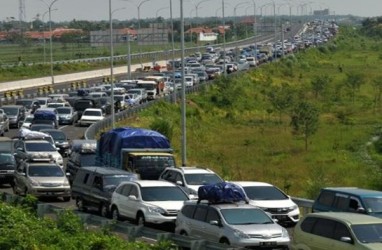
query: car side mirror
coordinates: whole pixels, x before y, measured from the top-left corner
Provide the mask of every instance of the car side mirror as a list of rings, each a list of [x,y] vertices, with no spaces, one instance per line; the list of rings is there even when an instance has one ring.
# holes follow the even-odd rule
[[[136,201],[137,199],[138,198],[134,195],[130,195],[127,197],[131,200],[132,200]]]
[[[181,181],[176,181],[176,184],[180,186],[184,186],[183,182]]]
[[[218,220],[212,220],[208,223],[211,225],[217,226],[221,226]]]
[[[340,241],[343,242],[351,244],[353,243],[353,240],[349,237],[342,237],[341,236]]]

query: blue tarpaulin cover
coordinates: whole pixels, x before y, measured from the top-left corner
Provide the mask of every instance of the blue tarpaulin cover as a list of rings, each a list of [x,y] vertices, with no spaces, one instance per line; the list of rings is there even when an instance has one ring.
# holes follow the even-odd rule
[[[212,203],[225,203],[238,202],[242,201],[249,202],[244,191],[241,187],[233,183],[225,182],[220,183],[200,186],[198,190],[198,197],[199,201],[202,200],[207,200]]]
[[[97,149],[97,156],[100,162],[107,165],[119,167],[119,163],[121,154],[121,149],[125,148],[136,149],[166,149],[170,148],[170,143],[168,139],[163,135],[158,132],[151,130],[139,128],[127,127],[119,128],[113,129],[103,134],[98,142]]]
[[[45,110],[36,110],[34,113],[34,119],[37,120],[56,120],[56,115],[53,111]]]

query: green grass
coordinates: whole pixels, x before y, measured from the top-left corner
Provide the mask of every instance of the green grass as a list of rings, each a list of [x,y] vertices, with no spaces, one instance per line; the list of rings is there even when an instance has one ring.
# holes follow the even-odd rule
[[[371,143],[372,136],[380,134],[382,103],[374,101],[375,93],[372,83],[374,79],[380,78],[381,48],[379,42],[361,36],[355,31],[344,29],[338,37],[324,48],[310,49],[295,56],[247,73],[243,73],[228,80],[221,78],[215,84],[198,94],[187,96],[187,165],[199,165],[211,168],[228,180],[253,180],[273,183],[294,196],[314,198],[321,186],[355,186],[378,189],[382,189],[380,167],[381,158]],[[271,88],[279,88],[282,84],[287,84],[295,91],[295,100],[305,100],[314,104],[320,111],[319,127],[317,132],[309,138],[307,151],[302,137],[293,134],[290,125],[289,109],[281,114],[281,119],[269,101],[267,94]],[[181,113],[180,106],[166,103],[161,103],[141,113],[137,117],[121,122],[118,126],[136,126],[149,128],[159,120],[170,124],[173,129],[170,137],[179,165],[181,157]],[[316,98],[313,93],[310,84],[313,78],[321,75],[328,75],[332,80],[323,93]],[[346,86],[347,76],[350,72],[364,75],[362,84],[355,92],[355,100],[351,99],[350,90]]]

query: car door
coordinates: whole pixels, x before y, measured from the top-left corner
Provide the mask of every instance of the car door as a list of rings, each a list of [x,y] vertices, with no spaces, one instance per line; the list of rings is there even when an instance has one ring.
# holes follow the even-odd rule
[[[205,235],[204,236],[206,229],[206,221],[205,223],[207,213],[208,211],[208,207],[206,206],[197,206],[192,220],[190,220],[189,227],[190,232],[190,236],[192,236],[204,239]]]
[[[204,236],[205,239],[215,242],[218,242],[221,235],[220,230],[221,232],[221,219],[219,214],[216,210],[216,209],[212,207],[208,207],[207,215],[206,215],[204,228],[203,226],[202,228],[202,232]]]
[[[132,184],[127,197],[124,203],[126,216],[127,217],[131,219],[135,219],[137,212],[141,207],[142,205],[142,201],[140,191],[137,185]]]
[[[100,204],[103,202],[104,198],[102,194],[103,194],[103,179],[101,175],[94,175],[93,182],[92,180],[91,186],[89,200],[92,206],[96,208],[99,208]]]

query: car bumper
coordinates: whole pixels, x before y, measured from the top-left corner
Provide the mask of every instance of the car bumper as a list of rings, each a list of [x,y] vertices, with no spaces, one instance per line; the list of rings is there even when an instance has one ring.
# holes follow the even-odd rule
[[[272,239],[248,238],[250,239],[239,238],[241,239],[237,238],[230,239],[230,241],[231,245],[241,247],[250,248],[255,247],[253,248],[276,249],[288,247],[290,246],[290,238],[288,237],[281,237],[283,238]]]
[[[30,194],[31,194],[37,197],[71,197],[71,192],[70,187],[66,188],[61,187],[59,188],[51,188],[41,187],[37,187],[28,190]]]
[[[147,223],[157,224],[161,224],[168,223],[175,224],[176,218],[176,216],[164,216],[160,214],[154,215],[156,214],[148,214],[150,215],[146,215],[145,218]]]

